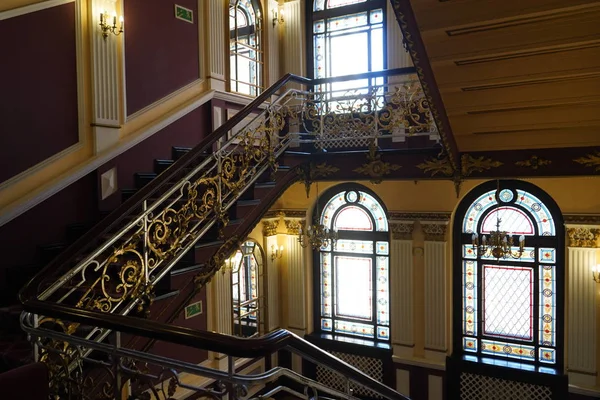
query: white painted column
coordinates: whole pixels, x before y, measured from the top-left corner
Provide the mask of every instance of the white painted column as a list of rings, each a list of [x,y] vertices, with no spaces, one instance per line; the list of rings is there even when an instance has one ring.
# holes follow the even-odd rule
[[[123,99],[124,87],[124,73],[123,40],[125,32],[117,36],[110,33],[104,38],[99,27],[101,13],[105,11],[112,16],[115,12],[119,17],[123,15],[122,3],[114,0],[92,0],[92,25],[91,29],[92,59],[93,113],[92,119],[95,141],[95,153],[99,153],[113,146],[118,143],[121,124],[125,112]]]
[[[594,386],[596,379],[595,375],[597,371],[596,358],[597,335],[596,310],[596,282],[592,279],[591,268],[597,263],[596,256],[596,248],[568,247],[568,262],[567,279],[568,283],[567,306],[567,361],[570,383],[585,386]]]
[[[282,259],[271,260],[272,248],[278,248],[278,237],[275,235],[266,237],[264,241],[265,245],[265,250],[266,256],[265,265],[267,272],[267,279],[266,304],[268,315],[268,320],[267,331],[271,331],[280,327],[280,323],[279,318],[280,312],[279,273],[279,269],[282,264]]]
[[[217,0],[208,0],[207,5],[207,12],[208,30],[206,39],[208,52],[208,81],[211,89],[224,91],[226,86],[225,84],[226,76],[226,57],[229,53],[228,49],[229,47],[225,40],[225,34],[228,28],[224,20],[228,15],[228,2]]]
[[[413,225],[412,221],[407,223],[391,223],[392,235],[390,258],[390,273],[391,309],[391,316],[392,342],[395,356],[406,357],[411,357],[413,353],[414,342],[413,281],[413,257],[412,250],[413,242],[412,237]]]
[[[425,301],[425,349],[427,354],[429,350],[435,350],[443,352],[440,356],[445,359],[445,353],[447,349],[446,330],[446,276],[445,272],[446,256],[446,242],[440,241],[426,241],[424,243],[425,279],[424,285]],[[440,358],[435,355],[434,358]]]
[[[232,328],[232,313],[231,274],[230,270],[222,270],[216,272],[212,280],[206,285],[207,291],[207,330],[230,335],[233,333]],[[227,365],[225,356],[219,353],[209,351],[208,358],[211,360],[219,360]]]
[[[282,49],[283,69],[283,73],[291,73],[302,76],[306,76],[305,37],[303,26],[304,14],[303,3],[299,0],[285,2],[283,7],[285,20],[283,28],[285,32],[282,39],[283,48]],[[300,87],[297,85],[289,85],[293,87]]]
[[[386,20],[387,28],[387,57],[388,69],[407,67],[413,66],[412,60],[409,53],[403,49],[403,37],[402,32],[396,18],[391,2],[387,2],[386,14],[387,14]]]
[[[306,329],[306,315],[305,304],[306,300],[305,279],[305,269],[311,267],[305,263],[305,249],[301,247],[297,240],[297,236],[288,234],[287,237],[286,250],[285,248],[288,273],[287,289],[288,291],[288,307],[287,311],[288,319],[288,329],[298,334],[303,335]]]

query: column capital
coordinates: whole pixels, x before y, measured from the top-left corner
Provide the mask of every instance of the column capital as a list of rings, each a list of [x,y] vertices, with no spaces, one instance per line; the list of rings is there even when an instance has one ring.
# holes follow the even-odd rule
[[[263,226],[263,235],[266,237],[277,235],[277,231],[279,224],[279,219],[271,219],[267,220],[263,220],[262,222]]]
[[[586,227],[579,226],[575,227],[568,227],[567,230],[568,247],[596,248],[600,247],[599,243],[600,235],[600,229],[596,228],[592,228]]]
[[[392,234],[392,240],[412,240],[412,235],[414,227],[414,221],[399,221],[390,223],[390,226]]]
[[[447,221],[422,221],[421,226],[425,237],[425,241],[431,241],[446,242],[446,234],[448,223]]]
[[[298,235],[299,233],[300,228],[304,229],[305,227],[305,220],[301,219],[289,219],[285,218],[284,221],[286,228],[287,234],[290,235]]]

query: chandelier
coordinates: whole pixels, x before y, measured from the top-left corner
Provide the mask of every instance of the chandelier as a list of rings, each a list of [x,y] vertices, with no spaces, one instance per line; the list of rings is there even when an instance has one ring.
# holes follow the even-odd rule
[[[310,245],[315,251],[323,247],[334,246],[336,241],[338,238],[338,232],[334,229],[330,229],[318,222],[320,217],[319,208],[319,199],[318,182],[317,185],[317,200],[316,211],[313,225],[309,225],[305,232],[300,226],[298,233],[298,242],[304,249]]]
[[[497,260],[501,258],[505,259],[509,258],[520,259],[524,251],[524,235],[519,235],[519,247],[517,251],[513,251],[512,249],[514,242],[512,233],[508,233],[500,230],[500,224],[502,220],[499,217],[499,212],[497,211],[496,231],[490,232],[489,242],[486,235],[482,235],[481,242],[480,244],[479,237],[478,233],[473,233],[472,238],[472,247],[478,256],[483,256],[496,258]]]

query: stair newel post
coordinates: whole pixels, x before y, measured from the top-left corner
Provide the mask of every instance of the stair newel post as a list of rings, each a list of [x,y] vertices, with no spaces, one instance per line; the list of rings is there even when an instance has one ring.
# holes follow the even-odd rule
[[[143,265],[144,273],[144,286],[147,287],[149,283],[149,278],[148,257],[149,259],[148,250],[149,235],[148,228],[148,215],[146,214],[147,210],[147,200],[143,200],[143,212],[144,216],[143,220],[144,228],[143,226],[144,232],[144,242],[143,249],[144,267]]]

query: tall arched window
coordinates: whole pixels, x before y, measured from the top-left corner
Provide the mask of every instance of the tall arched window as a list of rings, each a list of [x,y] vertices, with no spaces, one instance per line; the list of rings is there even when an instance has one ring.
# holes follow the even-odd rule
[[[264,297],[262,288],[263,274],[263,252],[259,245],[253,240],[247,240],[240,245],[240,247],[236,252],[229,260],[231,270],[232,296],[232,320],[233,334],[237,336],[249,337],[265,333],[265,326]]]
[[[343,185],[330,189],[319,199],[320,223],[331,229],[337,230],[339,238],[333,246],[322,247],[317,253],[317,259],[315,271],[315,287],[319,287],[319,299],[315,315],[317,319],[315,324],[321,332],[371,339],[377,341],[389,341],[390,336],[389,273],[389,235],[386,211],[381,201],[364,187],[356,185]]]
[[[310,17],[307,26],[311,27],[308,54],[313,54],[309,59],[308,71],[315,78],[328,78],[381,70],[385,68],[385,16],[386,2],[382,0],[316,0],[308,3]],[[375,79],[345,82],[331,83],[319,89],[329,91],[342,91],[346,89],[360,87],[364,88],[375,84]]]
[[[232,0],[230,4],[229,11],[230,49],[230,90],[236,92],[252,96],[257,96],[262,91],[262,53],[260,13],[260,5],[252,0]]]
[[[563,329],[564,229],[561,211],[551,197],[534,185],[522,181],[510,180],[481,184],[465,197],[458,208],[454,224],[454,311],[454,352],[467,357],[506,361],[506,365],[542,370],[549,367],[560,372],[563,361]],[[509,255],[492,244],[492,235],[499,237],[504,244],[514,242]],[[524,251],[519,255],[520,236],[524,241]]]

